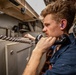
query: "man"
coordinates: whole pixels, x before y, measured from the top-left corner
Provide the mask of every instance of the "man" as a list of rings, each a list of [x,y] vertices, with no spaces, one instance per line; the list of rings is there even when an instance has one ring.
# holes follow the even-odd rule
[[[47,75],[76,75],[76,40],[73,35],[74,34],[69,34],[69,32],[68,34],[69,30],[73,24],[72,25],[75,15],[75,9],[73,5],[74,4],[72,4],[68,1],[64,0],[66,1],[58,0],[59,1],[55,1],[55,2],[50,4],[42,11],[41,15],[43,18],[43,24],[44,26],[43,31],[46,35],[45,39],[43,36],[37,44],[33,51],[30,59],[24,71],[23,75],[36,75],[37,68],[40,62],[41,56],[42,58],[43,53],[47,52],[51,46],[55,43],[56,40],[60,39],[60,36],[64,34],[65,34],[69,37],[68,38],[65,43],[57,46],[57,48],[56,52],[55,52],[50,60],[51,65],[52,63],[52,69],[48,71],[50,72],[44,73]]]

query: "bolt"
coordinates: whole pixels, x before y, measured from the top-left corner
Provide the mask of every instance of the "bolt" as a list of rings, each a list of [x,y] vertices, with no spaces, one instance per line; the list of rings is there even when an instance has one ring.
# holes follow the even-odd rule
[[[13,55],[14,51],[12,50],[11,49],[10,54]]]

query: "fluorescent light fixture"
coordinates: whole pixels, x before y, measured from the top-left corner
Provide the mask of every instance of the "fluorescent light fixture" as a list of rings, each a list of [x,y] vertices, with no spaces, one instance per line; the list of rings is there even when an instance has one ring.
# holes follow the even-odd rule
[[[0,14],[4,14],[4,12],[0,11]]]

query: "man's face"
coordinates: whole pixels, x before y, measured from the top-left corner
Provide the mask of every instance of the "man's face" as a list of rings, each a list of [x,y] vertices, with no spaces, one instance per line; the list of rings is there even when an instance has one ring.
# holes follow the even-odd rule
[[[51,14],[47,15],[44,19],[43,24],[44,26],[43,31],[47,37],[53,36],[57,37],[61,35],[62,31],[60,29],[60,23],[58,23],[54,20],[52,19],[52,15]]]

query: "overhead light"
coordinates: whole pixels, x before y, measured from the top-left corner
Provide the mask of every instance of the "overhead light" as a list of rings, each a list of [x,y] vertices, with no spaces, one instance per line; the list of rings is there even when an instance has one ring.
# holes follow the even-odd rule
[[[0,11],[0,14],[4,14],[4,12]]]
[[[24,14],[25,14],[26,10],[25,8],[21,8],[21,13]]]

